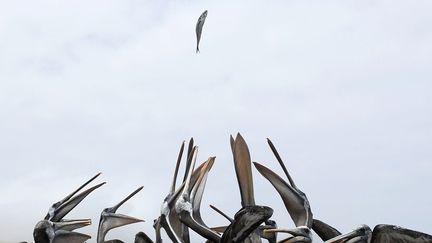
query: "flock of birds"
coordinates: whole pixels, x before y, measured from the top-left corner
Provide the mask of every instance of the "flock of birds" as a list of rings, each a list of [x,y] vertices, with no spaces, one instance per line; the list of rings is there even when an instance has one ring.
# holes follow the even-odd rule
[[[324,222],[313,217],[311,207],[306,195],[296,185],[291,177],[273,143],[268,138],[268,143],[271,149],[284,172],[286,180],[260,163],[252,162],[260,174],[268,180],[279,194],[296,227],[292,228],[279,228],[276,222],[271,219],[274,210],[268,206],[255,205],[252,172],[252,163],[248,147],[242,136],[238,134],[235,139],[231,136],[230,141],[238,184],[240,191],[242,208],[232,217],[226,214],[214,206],[210,207],[227,219],[227,226],[217,227],[209,227],[203,220],[200,213],[200,207],[208,175],[216,158],[212,156],[196,168],[195,165],[197,157],[198,147],[194,145],[193,138],[189,142],[186,157],[185,173],[181,184],[176,187],[177,177],[185,146],[185,141],[181,146],[177,161],[170,191],[163,201],[159,217],[154,220],[155,237],[154,241],[144,232],[137,233],[135,237],[135,243],[162,242],[161,230],[164,230],[172,242],[179,243],[190,243],[189,229],[196,232],[208,242],[218,242],[222,243],[235,242],[255,243],[260,242],[264,239],[271,243],[281,242],[290,243],[308,243],[313,241],[312,230],[325,242],[330,243],[370,243],[432,243],[432,236],[427,234],[392,225],[376,225],[372,231],[367,225],[362,225],[350,232],[343,234],[336,229]],[[92,224],[90,219],[80,219],[72,220],[63,218],[87,196],[105,183],[98,184],[80,192],[85,187],[98,177],[99,173],[63,199],[53,204],[44,219],[38,222],[34,228],[33,235],[35,243],[83,243],[92,237],[75,231],[75,230]],[[144,187],[140,187],[117,204],[102,211],[99,222],[97,236],[97,243],[119,243],[123,241],[117,239],[113,240],[105,240],[106,235],[111,229],[144,221],[134,217],[116,213],[118,208],[140,191]],[[197,46],[195,50],[198,54],[202,30],[207,14],[207,10],[201,14],[196,25]],[[280,234],[285,235],[282,240],[278,241]]]
[[[392,242],[421,243],[432,242],[432,236],[427,234],[392,225],[376,225],[372,231],[367,225],[362,225],[351,232],[343,234],[328,224],[313,217],[311,207],[306,194],[299,189],[290,175],[273,143],[268,139],[268,144],[284,172],[283,176],[278,175],[270,169],[260,163],[252,162],[247,144],[241,135],[237,134],[234,139],[231,135],[230,140],[235,170],[241,197],[241,208],[233,217],[226,214],[214,206],[210,206],[227,219],[227,225],[220,227],[210,227],[203,220],[200,213],[200,206],[209,173],[215,161],[215,157],[210,157],[199,166],[195,166],[198,150],[192,138],[189,142],[186,154],[184,175],[180,185],[176,183],[185,148],[185,142],[182,143],[177,160],[171,187],[161,206],[160,216],[155,220],[153,225],[155,232],[153,239],[143,232],[136,233],[135,243],[162,242],[161,231],[164,230],[172,242],[179,243],[190,243],[190,230],[197,233],[209,242],[237,242],[254,243],[266,240],[271,243],[279,242],[294,243],[312,242],[312,229],[325,242],[331,243],[342,242],[350,243],[359,242],[370,242],[375,243]],[[63,199],[53,204],[49,209],[45,218],[36,224],[33,233],[35,243],[79,243],[86,242],[91,236],[74,231],[91,223],[91,219],[65,219],[66,215],[72,210],[87,196],[105,183],[100,183],[80,192],[100,175],[99,173]],[[272,219],[273,209],[268,206],[255,205],[252,171],[252,163],[260,174],[268,180],[279,194],[296,227],[292,228],[278,227],[277,223]],[[105,240],[106,235],[111,229],[143,221],[140,219],[125,215],[116,213],[120,207],[143,188],[141,186],[114,206],[103,210],[100,217],[97,235],[97,243],[109,242],[116,243],[123,242],[120,240]]]

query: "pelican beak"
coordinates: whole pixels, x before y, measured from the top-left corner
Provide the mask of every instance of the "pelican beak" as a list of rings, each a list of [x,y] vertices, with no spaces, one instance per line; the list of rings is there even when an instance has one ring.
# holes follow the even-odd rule
[[[162,206],[161,225],[165,230],[173,242],[190,242],[188,228],[181,222],[178,214],[175,208],[175,204],[178,199],[183,191],[186,184],[186,180],[189,170],[193,170],[192,160],[195,155],[196,146],[195,148],[194,143],[193,138],[191,138],[188,146],[185,173],[184,172],[183,182],[179,188],[173,192],[170,193]],[[180,162],[183,148],[183,144],[177,160],[176,168],[178,167]],[[178,169],[176,169],[177,174]],[[175,178],[177,175],[175,173]]]
[[[294,222],[296,226],[305,226],[312,227],[312,215],[310,207],[306,197],[299,193],[299,191],[294,188],[286,182],[280,177],[275,173],[266,167],[256,162],[253,162],[256,168],[274,187],[280,195],[284,203],[287,210]]]
[[[161,225],[161,217],[163,216],[158,217],[158,218],[154,220],[153,226],[155,230],[156,242],[157,243],[162,243],[162,240],[160,230],[162,226]]]
[[[174,243],[179,243],[183,241],[180,239],[179,238],[168,220],[166,215],[161,215],[156,221],[154,225],[156,232],[156,242],[158,243],[162,243],[162,240],[160,232],[160,228],[162,227],[168,235],[169,237]]]
[[[265,221],[265,225],[261,226],[258,227],[260,235],[260,237],[268,240],[269,242],[274,243],[276,242],[277,236],[277,232],[267,232],[266,230],[270,229],[274,229],[277,228],[277,225],[275,221],[268,219],[270,220]]]
[[[245,141],[242,136],[238,133],[235,139],[230,135],[230,140],[233,157],[237,179],[240,191],[242,203],[242,207],[255,205],[254,197],[253,182],[251,166],[251,160],[249,150],[247,145]]]
[[[104,182],[90,188],[79,194],[75,196],[74,195],[76,194],[82,189],[99,176],[102,173],[99,173],[93,177],[73,192],[60,201],[56,203],[53,204],[50,208],[47,215],[46,215],[45,219],[53,222],[57,222],[59,221],[74,208],[87,196],[93,191],[106,183]]]
[[[209,205],[210,207],[211,208],[216,211],[216,212],[220,214],[228,220],[228,221],[232,222],[235,220],[233,219],[222,211],[213,205]]]
[[[340,235],[331,239],[327,240],[326,243],[329,243],[344,242],[346,241],[357,237],[362,238],[366,237],[367,238],[369,237],[371,233],[371,229],[366,225],[361,225],[361,226],[348,233]]]
[[[175,191],[175,187],[177,179],[178,173],[179,168],[183,152],[184,151],[185,141],[183,141],[179,152],[176,164],[176,166],[172,183],[170,191],[170,194],[173,194]]]
[[[84,234],[76,232],[63,230],[57,230],[59,231],[55,231],[55,233],[54,237],[52,241],[54,243],[83,243],[90,239],[92,237],[91,236]]]
[[[292,229],[265,229],[264,232],[267,233],[274,233],[279,232],[286,233],[290,234],[295,237],[303,237],[307,238],[312,239],[312,235],[310,229],[305,226],[300,226],[300,227]]]
[[[77,220],[63,220],[59,222],[53,222],[54,228],[54,230],[61,230],[72,231],[76,229],[91,225],[91,219],[79,219]]]
[[[134,223],[143,222],[143,220],[121,214],[117,214],[116,212],[119,207],[140,191],[144,187],[140,187],[129,195],[119,203],[111,208],[107,208],[102,211],[100,220],[98,230],[97,242],[103,242],[106,234],[111,229]]]
[[[155,220],[154,227],[156,231],[156,241],[161,243],[160,230],[161,226],[165,230],[168,235],[173,242],[180,242],[185,241],[189,241],[188,233],[187,227],[182,223],[181,223],[178,215],[175,209],[175,204],[178,199],[183,191],[187,174],[191,165],[193,153],[196,148],[197,147],[193,146],[194,142],[193,138],[191,138],[188,147],[187,152],[186,167],[184,176],[183,181],[179,188],[175,188],[179,168],[185,146],[185,142],[182,143],[179,154],[177,159],[176,166],[172,183],[169,194],[165,198],[161,208],[161,214],[159,218]],[[194,176],[192,176],[192,180],[194,180]]]
[[[326,241],[333,238],[338,236],[342,234],[336,229],[326,223],[322,221],[317,219],[313,219],[313,223],[312,228],[323,241]]]
[[[215,157],[210,157],[204,164],[203,168],[199,171],[199,176],[195,184],[194,184],[190,193],[191,194],[191,198],[193,210],[193,218],[200,224],[207,227],[203,221],[201,217],[200,210],[201,203],[205,187],[208,175],[208,174],[214,163],[215,159]]]
[[[260,226],[259,225],[267,220],[271,217],[273,213],[273,209],[269,207],[265,206],[248,206],[243,208],[237,212],[232,223],[228,227],[223,234],[220,243],[237,242],[241,242]]]
[[[224,233],[227,228],[229,227],[227,226],[218,226],[216,227],[212,227],[211,230],[212,230],[219,233]]]
[[[214,158],[210,158],[211,162],[207,161],[194,170],[195,161],[192,165],[192,161],[196,160],[196,151],[197,147],[193,145],[194,141],[190,139],[187,151],[186,169],[182,184],[175,190],[175,183],[178,173],[178,169],[184,149],[184,141],[182,144],[177,160],[176,167],[172,184],[169,194],[165,199],[162,205],[161,211],[161,215],[156,221],[155,219],[154,227],[156,231],[156,241],[161,243],[160,232],[160,228],[163,228],[173,242],[180,242],[188,239],[188,231],[186,226],[180,221],[180,217],[176,211],[175,206],[180,197],[186,192],[189,196],[189,202],[192,201],[195,206],[195,210],[192,210],[194,215],[199,220],[201,219],[199,212],[199,207],[201,200],[206,179],[205,173],[208,172],[213,164]],[[189,171],[193,171],[192,175],[189,174]],[[187,183],[186,180],[190,180]]]
[[[180,221],[180,217],[175,209],[175,205],[178,199],[186,192],[190,195],[190,200],[194,206],[192,212],[193,216],[199,223],[204,225],[201,218],[199,210],[200,205],[208,172],[211,168],[214,162],[215,157],[210,158],[199,166],[194,171],[194,163],[192,166],[192,157],[189,156],[190,163],[189,168],[186,172],[185,180],[177,190],[167,196],[162,206],[161,215],[154,225],[156,231],[160,230],[160,227],[163,227],[172,241],[177,242],[181,242],[180,238],[186,238],[188,233],[184,224]],[[196,148],[195,146],[187,153],[193,154]],[[193,171],[192,176],[187,177],[189,169]],[[188,186],[185,190],[186,181],[189,178]]]
[[[205,238],[215,242],[219,242],[220,238],[218,234],[207,227],[199,223],[192,217],[193,213],[193,206],[191,202],[190,193],[190,187],[192,191],[194,187],[191,187],[191,179],[196,161],[198,148],[196,146],[192,153],[192,160],[186,174],[184,186],[182,192],[181,196],[176,200],[175,207],[175,212],[179,215],[180,221],[186,225]],[[198,185],[200,184],[198,181],[201,176],[198,175],[196,184]]]

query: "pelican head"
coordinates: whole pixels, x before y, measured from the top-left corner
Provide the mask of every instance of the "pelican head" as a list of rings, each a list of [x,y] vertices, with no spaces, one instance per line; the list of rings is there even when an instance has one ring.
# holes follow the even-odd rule
[[[248,206],[244,207],[237,212],[234,217],[234,220],[228,227],[225,231],[221,239],[221,243],[236,242],[241,242],[245,239],[254,231],[259,227],[259,225],[267,220],[271,217],[273,213],[273,209],[269,207],[265,206],[259,206],[255,205],[253,206]]]
[[[98,173],[93,177],[81,186],[76,190],[61,200],[55,203],[50,207],[46,216],[45,215],[45,219],[53,222],[57,222],[63,219],[63,217],[67,214],[74,208],[86,197],[92,192],[96,189],[105,184],[105,182],[101,183],[86,190],[76,195],[78,192],[99,176],[102,173]]]
[[[37,243],[52,243],[50,242],[63,243],[69,242],[76,243],[82,243],[86,241],[91,238],[89,235],[79,233],[63,229],[57,229],[63,227],[57,223],[54,223],[47,220],[42,220],[37,223],[35,227],[33,232],[34,242]]]
[[[313,221],[312,213],[310,205],[305,193],[302,192],[296,185],[287,170],[282,160],[272,142],[268,138],[268,143],[289,181],[287,182],[270,169],[256,162],[254,164],[256,168],[274,187],[280,195],[284,203],[287,210],[294,222],[297,227],[302,226],[312,227]]]
[[[97,242],[101,243],[105,242],[105,237],[109,230],[118,227],[134,223],[143,222],[143,220],[132,217],[125,215],[116,213],[119,207],[140,191],[144,187],[140,187],[134,191],[119,203],[112,207],[106,208],[102,211],[99,223],[98,229]]]

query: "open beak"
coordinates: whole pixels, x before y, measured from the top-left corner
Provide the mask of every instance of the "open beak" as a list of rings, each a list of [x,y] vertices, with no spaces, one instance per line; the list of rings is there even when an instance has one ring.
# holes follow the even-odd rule
[[[326,241],[324,242],[329,243],[343,242],[356,238],[361,239],[368,238],[371,234],[371,230],[367,225],[363,225],[348,233],[344,234],[338,236],[333,238]],[[352,242],[357,242],[359,241],[352,240]]]
[[[74,208],[87,196],[93,191],[106,183],[104,182],[90,188],[79,194],[75,196],[74,195],[76,194],[82,189],[99,176],[102,173],[98,173],[93,177],[81,186],[76,190],[60,201],[56,203],[51,206],[47,215],[47,216],[44,218],[53,222],[57,222],[59,221]]]
[[[178,174],[178,170],[183,152],[184,148],[184,141],[181,147],[177,161],[173,180],[170,192],[164,201],[161,210],[161,215],[155,222],[154,227],[156,231],[157,238],[157,242],[161,242],[160,233],[160,229],[162,226],[172,241],[175,242],[189,241],[188,232],[189,234],[187,227],[181,222],[178,214],[175,209],[175,204],[181,195],[186,184],[188,172],[191,167],[192,160],[195,152],[194,152],[196,148],[193,144],[193,139],[190,139],[188,147],[186,165],[186,169],[182,184],[175,190],[175,182]],[[200,176],[200,173],[203,169],[205,163],[202,163],[193,173],[190,179],[190,184],[195,185],[197,180]]]
[[[189,142],[186,161],[185,172],[183,178],[183,182],[178,189],[171,193],[166,201],[166,203],[163,207],[167,206],[165,214],[165,223],[162,225],[170,237],[172,241],[188,242],[190,241],[188,228],[181,222],[178,213],[175,209],[175,204],[176,200],[180,197],[186,183],[187,176],[189,170],[193,170],[192,160],[195,158],[195,151],[197,147],[193,145],[195,143],[192,137]],[[180,154],[176,164],[178,165],[181,159]]]
[[[143,220],[132,217],[125,215],[116,213],[117,209],[137,193],[144,187],[140,187],[129,195],[119,203],[114,206],[110,208],[107,208],[102,211],[100,220],[99,224],[97,242],[104,242],[105,236],[109,230],[126,225],[141,222],[143,222]]]
[[[91,219],[78,219],[76,220],[64,220],[57,222],[53,222],[54,228],[54,230],[62,230],[71,231],[87,226],[91,225]]]
[[[294,222],[296,226],[305,226],[312,227],[312,214],[309,205],[308,201],[295,189],[275,173],[266,167],[256,162],[253,162],[256,168],[274,187],[280,195],[284,203],[287,210]]]
[[[191,192],[190,192],[193,210],[193,218],[200,224],[207,227],[205,223],[203,221],[201,217],[200,210],[201,203],[205,187],[208,175],[208,174],[214,163],[215,159],[215,157],[210,157],[205,163],[204,161],[204,166],[200,172],[200,176],[196,182],[193,186]]]
[[[242,207],[248,206],[255,205],[254,197],[253,182],[251,166],[251,160],[249,150],[247,145],[245,141],[242,136],[238,133],[235,139],[230,135],[230,140],[233,157],[237,179],[239,186],[241,197]]]
[[[190,193],[190,187],[192,191],[191,184],[191,180],[192,174],[196,161],[198,148],[196,147],[194,148],[191,163],[189,167],[186,175],[185,182],[182,192],[180,196],[176,201],[175,205],[175,209],[178,215],[179,215],[180,221],[186,225],[205,238],[215,242],[219,242],[220,238],[218,234],[207,227],[202,225],[193,218],[193,206],[191,202]],[[201,177],[199,175],[197,180],[196,185],[199,185],[198,179]]]
[[[49,209],[47,214],[45,218],[45,220],[51,220],[54,215],[54,211],[60,206],[67,201],[73,196],[77,193],[83,188],[99,176],[102,173],[98,173],[85,183],[73,192],[61,200],[53,204]]]

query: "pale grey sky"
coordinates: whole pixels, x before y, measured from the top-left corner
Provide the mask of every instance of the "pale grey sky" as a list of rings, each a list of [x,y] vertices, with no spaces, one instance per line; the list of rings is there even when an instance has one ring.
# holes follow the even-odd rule
[[[100,210],[116,203],[140,185],[145,188],[119,211],[147,220],[147,222],[113,230],[108,236],[131,242],[136,232],[143,230],[154,238],[152,226],[168,189],[180,143],[192,136],[200,147],[199,160],[217,155],[215,164],[209,176],[202,209],[204,220],[210,225],[226,224],[225,220],[206,206],[211,203],[233,215],[241,207],[229,145],[229,135],[240,131],[250,146],[252,158],[282,173],[264,140],[269,136],[278,148],[299,187],[308,195],[314,215],[344,232],[363,224],[391,223],[430,233],[432,225],[432,197],[428,191],[432,181],[432,14],[432,2],[428,1],[142,1],[135,0],[55,1],[51,0],[29,1],[0,1],[0,208],[1,241],[32,241],[32,230],[37,221],[44,217],[49,206],[66,195],[97,172],[104,173],[99,180],[108,183],[88,197],[68,218],[92,217],[93,225],[81,231],[95,235]],[[256,202],[274,207],[279,226],[294,226],[278,195],[268,182],[254,171]],[[209,10],[200,45],[201,53],[195,54],[195,22],[204,9]]]

